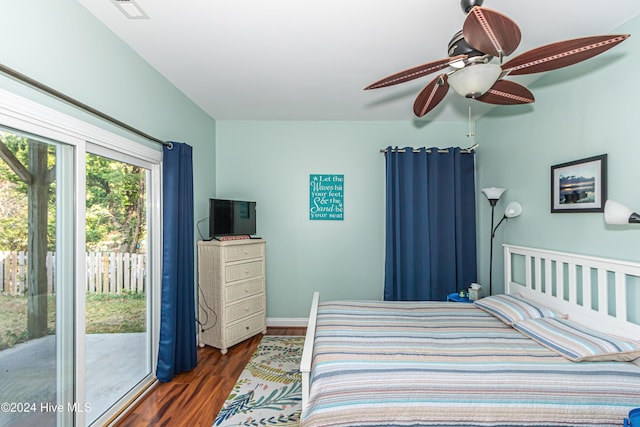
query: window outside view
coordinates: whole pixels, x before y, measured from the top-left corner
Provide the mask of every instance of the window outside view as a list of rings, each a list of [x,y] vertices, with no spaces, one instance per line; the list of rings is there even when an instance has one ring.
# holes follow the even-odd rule
[[[86,253],[75,256],[74,262],[86,262],[86,278],[82,280],[60,280],[73,274],[61,274],[61,260],[56,259],[57,239],[75,239],[57,222],[56,211],[64,204],[74,204],[70,196],[56,187],[57,162],[65,152],[72,153],[72,148],[49,141],[44,141],[0,131],[0,385],[0,401],[33,406],[0,413],[0,425],[52,426],[59,422],[56,408],[63,393],[73,393],[80,388],[85,390],[85,405],[74,410],[85,410],[87,425],[95,420],[150,372],[149,313],[147,270],[147,170],[90,153],[86,158]],[[74,370],[60,367],[80,362],[73,360],[73,351],[63,351],[66,342],[70,349],[77,345],[79,339],[84,345],[84,378],[68,378]],[[85,304],[76,304],[74,286],[84,286]],[[85,322],[85,334],[73,333],[73,327],[82,316]],[[84,314],[75,312],[84,305]]]

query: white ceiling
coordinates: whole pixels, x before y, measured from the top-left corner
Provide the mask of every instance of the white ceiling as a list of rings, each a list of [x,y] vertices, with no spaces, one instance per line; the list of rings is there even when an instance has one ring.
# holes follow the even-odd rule
[[[447,57],[447,45],[453,34],[460,29],[465,17],[457,0],[135,0],[151,19],[128,20],[110,0],[77,0],[149,63],[213,118],[219,120],[411,120],[413,100],[418,93],[435,75],[392,87],[363,92],[365,86],[389,74],[430,61]],[[640,0],[486,0],[483,6],[500,11],[513,19],[522,30],[522,43],[511,57],[540,45],[571,38],[608,33],[640,13]],[[475,115],[487,111],[485,104],[461,98],[451,90],[444,102],[423,118],[427,120],[459,120],[467,117],[471,101]],[[533,80],[519,78],[519,82],[526,84]]]

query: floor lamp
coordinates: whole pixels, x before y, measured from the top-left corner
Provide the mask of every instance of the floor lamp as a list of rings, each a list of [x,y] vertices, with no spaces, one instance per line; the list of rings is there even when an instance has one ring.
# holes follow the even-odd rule
[[[494,212],[496,204],[502,195],[506,190],[503,188],[492,187],[481,189],[487,198],[491,206],[491,226],[490,251],[489,296],[493,293],[492,292],[493,246],[493,240],[495,236],[495,232],[505,219],[518,217],[522,212],[522,208],[520,204],[516,202],[509,203],[506,208],[503,216],[497,225],[494,228]]]

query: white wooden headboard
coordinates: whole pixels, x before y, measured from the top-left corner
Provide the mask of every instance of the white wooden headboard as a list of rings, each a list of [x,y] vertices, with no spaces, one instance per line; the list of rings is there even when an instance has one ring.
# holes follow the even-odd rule
[[[570,319],[594,329],[634,339],[640,341],[640,263],[587,256],[504,244],[505,275],[505,292],[524,296],[556,310],[568,314]]]

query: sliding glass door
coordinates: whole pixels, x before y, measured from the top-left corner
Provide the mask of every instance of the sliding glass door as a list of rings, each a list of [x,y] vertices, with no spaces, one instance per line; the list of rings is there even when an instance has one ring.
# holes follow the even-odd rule
[[[100,155],[88,153],[86,157],[86,229],[87,285],[85,299],[85,346],[86,400],[91,403],[91,411],[86,420],[91,423],[115,405],[132,390],[151,375],[151,338],[149,325],[152,317],[149,288],[147,214],[147,191],[150,174],[149,169],[133,164],[136,159],[128,158],[129,162],[119,161]]]
[[[69,232],[73,233],[74,205],[74,181],[62,176],[60,171],[73,164],[74,147],[42,138],[0,129],[0,149],[2,161],[0,165],[0,385],[0,426],[51,426],[72,420],[62,409],[74,398],[73,287],[74,267],[74,244],[62,238]]]
[[[160,276],[160,184],[161,150],[132,141],[0,90],[0,405],[0,426],[101,426],[114,420],[124,408],[153,383],[157,353]]]

